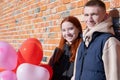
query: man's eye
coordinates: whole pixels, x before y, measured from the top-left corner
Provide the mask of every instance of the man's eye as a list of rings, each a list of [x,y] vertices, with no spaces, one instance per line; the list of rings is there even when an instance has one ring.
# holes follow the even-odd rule
[[[99,14],[93,13],[92,16],[95,15],[97,16]]]
[[[65,32],[64,28],[63,30],[62,28],[62,32]]]
[[[84,16],[88,16],[88,14],[84,14]]]

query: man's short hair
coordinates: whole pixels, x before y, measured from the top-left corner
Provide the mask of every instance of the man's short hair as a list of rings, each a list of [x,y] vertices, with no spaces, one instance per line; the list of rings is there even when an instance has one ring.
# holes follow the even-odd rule
[[[97,6],[103,8],[105,10],[106,10],[106,6],[104,2],[100,0],[91,0],[87,2],[84,7],[89,6]]]

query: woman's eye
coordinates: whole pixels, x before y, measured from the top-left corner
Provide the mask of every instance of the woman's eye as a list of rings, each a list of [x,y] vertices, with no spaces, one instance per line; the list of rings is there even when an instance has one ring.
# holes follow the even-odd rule
[[[69,30],[73,30],[73,27],[72,27],[70,28],[69,29]]]

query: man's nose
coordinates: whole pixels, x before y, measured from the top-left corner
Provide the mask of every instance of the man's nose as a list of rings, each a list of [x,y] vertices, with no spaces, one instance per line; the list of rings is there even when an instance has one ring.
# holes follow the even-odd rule
[[[88,20],[91,21],[93,20],[92,16],[88,16]]]

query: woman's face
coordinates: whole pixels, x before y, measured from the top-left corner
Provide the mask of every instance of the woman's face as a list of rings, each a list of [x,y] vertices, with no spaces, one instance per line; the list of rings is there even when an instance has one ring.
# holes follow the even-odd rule
[[[69,42],[70,45],[78,36],[79,32],[79,30],[70,22],[66,22],[68,21],[62,23],[62,28],[61,29],[63,38],[68,42]]]

